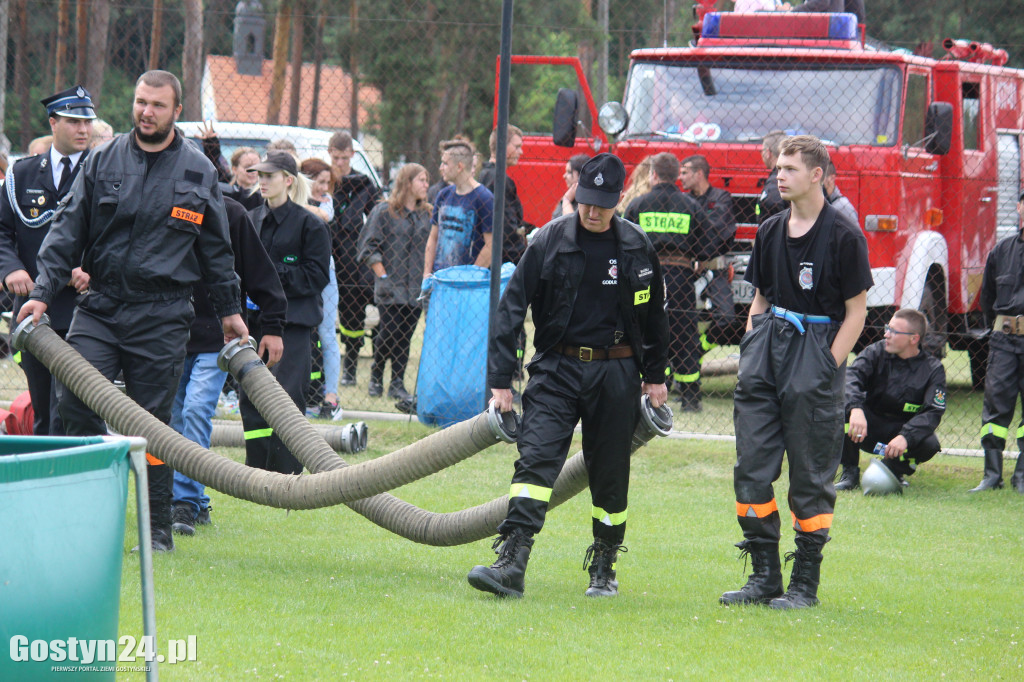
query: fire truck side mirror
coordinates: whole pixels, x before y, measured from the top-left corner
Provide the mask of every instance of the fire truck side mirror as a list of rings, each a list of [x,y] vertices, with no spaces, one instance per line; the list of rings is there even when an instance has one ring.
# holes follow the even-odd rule
[[[558,146],[573,148],[575,144],[578,115],[578,99],[576,91],[568,88],[560,88],[557,93],[553,119],[553,143]]]
[[[927,109],[925,128],[925,149],[929,154],[944,155],[949,152],[951,144],[953,124],[953,105],[947,102],[933,102]]]

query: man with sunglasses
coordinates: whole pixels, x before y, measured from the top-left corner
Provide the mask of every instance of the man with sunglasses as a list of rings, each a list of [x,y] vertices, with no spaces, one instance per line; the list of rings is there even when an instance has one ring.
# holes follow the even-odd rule
[[[905,486],[905,477],[913,474],[918,465],[932,458],[941,448],[935,432],[944,413],[946,402],[946,380],[944,368],[940,360],[920,350],[920,343],[927,331],[927,319],[916,309],[906,308],[897,311],[885,329],[885,338],[865,348],[848,369],[846,386],[847,436],[843,441],[841,476],[835,490],[851,490],[859,486],[859,455],[861,450],[883,455],[883,462]]]

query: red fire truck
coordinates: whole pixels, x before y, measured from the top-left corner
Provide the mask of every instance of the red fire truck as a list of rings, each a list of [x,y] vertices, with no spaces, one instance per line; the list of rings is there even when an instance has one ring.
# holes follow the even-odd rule
[[[945,58],[935,59],[869,44],[853,14],[743,13],[709,13],[701,17],[692,46],[634,50],[623,101],[604,104],[599,115],[578,61],[573,58],[513,57],[513,64],[561,64],[575,68],[578,86],[561,90],[554,111],[554,135],[526,134],[521,164],[510,171],[526,200],[526,222],[543,226],[565,188],[562,175],[566,160],[574,154],[613,151],[631,168],[651,154],[668,151],[681,158],[700,153],[710,161],[712,184],[732,192],[738,224],[735,267],[742,274],[757,225],[756,202],[768,172],[761,158],[761,140],[770,130],[816,135],[827,143],[837,172],[837,186],[856,208],[868,243],[875,285],[868,293],[869,319],[864,341],[874,340],[895,309],[908,306],[925,310],[937,333],[937,346],[970,351],[976,380],[982,375],[985,350],[978,300],[985,258],[998,239],[1017,230],[1015,204],[1021,187],[1024,71],[1006,68],[1007,53],[982,44],[947,39]],[[750,303],[751,288],[737,275],[732,286],[738,306]]]

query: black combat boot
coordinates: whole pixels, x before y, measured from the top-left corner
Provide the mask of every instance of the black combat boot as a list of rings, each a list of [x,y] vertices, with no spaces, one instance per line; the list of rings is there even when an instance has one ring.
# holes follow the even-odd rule
[[[522,598],[524,591],[524,580],[525,572],[534,540],[525,530],[515,528],[507,536],[498,536],[492,547],[498,555],[498,559],[489,567],[478,565],[469,572],[467,579],[471,586],[479,590],[492,593],[500,597],[511,597]]]
[[[378,370],[376,367],[372,367],[370,379],[368,385],[368,395],[371,397],[380,397],[384,395],[383,380],[383,369]]]
[[[173,504],[172,511],[172,531],[180,535],[194,536],[195,532],[196,517],[192,510],[191,505],[185,503]]]
[[[835,490],[840,491],[844,491],[853,490],[859,487],[860,483],[860,471],[858,466],[844,466],[839,480],[835,485]]]
[[[1001,489],[1003,486],[1002,474],[1003,456],[1002,450],[987,448],[984,451],[985,462],[984,467],[984,475],[980,484],[968,492],[977,492],[994,489]]]
[[[1011,484],[1017,493],[1024,494],[1024,454],[1018,454],[1014,471],[1011,478]]]
[[[401,401],[406,401],[411,400],[413,396],[405,389],[404,382],[400,379],[392,379],[388,389],[388,398],[395,399]]]
[[[817,591],[820,580],[820,566],[823,556],[819,549],[809,550],[798,548],[795,552],[787,553],[786,558],[787,564],[790,560],[794,562],[789,586],[785,594],[770,601],[769,606],[774,609],[783,610],[808,608],[818,605]]]
[[[700,382],[692,382],[690,383],[681,383],[681,408],[683,412],[702,412],[702,394]]]
[[[587,550],[584,561],[583,568],[588,570],[590,575],[590,583],[584,595],[591,597],[612,597],[617,595],[618,582],[615,569],[619,550],[626,553],[628,549],[620,544],[612,544],[597,538]]]
[[[781,568],[778,545],[755,543],[747,541],[736,544],[742,558],[750,557],[753,571],[747,582],[740,590],[725,592],[718,601],[723,605],[742,604],[764,604],[783,594]]]
[[[153,550],[159,552],[165,552],[174,550],[174,543],[172,533],[172,500],[173,470],[167,464],[155,465],[149,464],[146,469],[149,480],[149,500],[151,535],[151,545]]]

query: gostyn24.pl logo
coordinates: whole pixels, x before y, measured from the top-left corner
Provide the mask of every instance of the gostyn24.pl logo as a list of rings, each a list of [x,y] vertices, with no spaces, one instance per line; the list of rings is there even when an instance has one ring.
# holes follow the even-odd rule
[[[31,640],[23,635],[15,635],[9,639],[9,658],[15,662],[39,662],[48,661],[56,663],[70,662],[83,666],[108,663],[162,663],[173,664],[183,661],[197,661],[197,639],[194,634],[184,639],[169,639],[166,643],[166,653],[160,653],[154,636],[144,636],[138,639],[130,635],[125,635],[116,640],[81,639],[77,638],[46,640],[39,639]]]

